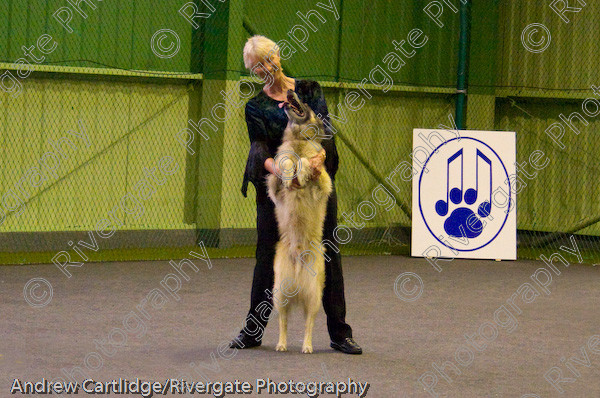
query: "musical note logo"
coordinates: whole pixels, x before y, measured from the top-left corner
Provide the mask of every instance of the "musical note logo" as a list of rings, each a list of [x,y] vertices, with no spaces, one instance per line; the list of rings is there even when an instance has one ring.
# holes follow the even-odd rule
[[[449,158],[446,165],[447,170],[447,176],[446,180],[447,184],[446,191],[446,200],[440,200],[436,202],[435,208],[437,213],[441,216],[445,216],[448,212],[449,205],[448,201],[449,197],[453,204],[457,204],[461,202],[462,193],[463,189],[463,150],[462,148]],[[460,189],[455,187],[451,190],[449,189],[450,179],[450,169],[451,163],[460,157],[460,165],[461,185]]]
[[[489,168],[489,196],[488,200],[481,203],[478,208],[478,215],[484,218],[488,216],[491,212],[492,194],[492,164],[491,160],[487,157],[478,149],[476,151],[476,189],[471,188],[466,191],[465,194],[464,200],[469,206],[476,202],[478,196],[479,188],[479,160],[480,158],[488,164]]]
[[[480,164],[479,159],[483,160],[482,164],[488,166],[486,176],[489,181],[489,196],[477,208],[477,215],[468,206],[457,207],[444,222],[444,229],[448,235],[459,238],[475,238],[482,234],[484,225],[479,217],[484,218],[489,216],[491,212],[492,194],[492,161],[478,149],[476,151],[476,175],[475,188],[470,188],[464,191],[464,160],[463,150],[462,148],[448,158],[446,165],[446,200],[438,200],[435,204],[435,210],[438,215],[444,217],[449,213],[450,201],[457,206],[463,202],[470,206],[476,203],[483,186],[483,181],[480,187],[480,178],[479,174]],[[450,171],[452,163],[460,159],[460,188],[456,187],[450,188]]]

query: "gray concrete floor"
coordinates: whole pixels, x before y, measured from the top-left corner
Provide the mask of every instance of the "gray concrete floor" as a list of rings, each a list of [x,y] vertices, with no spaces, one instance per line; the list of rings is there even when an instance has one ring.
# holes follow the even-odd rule
[[[353,326],[355,339],[365,349],[362,356],[345,355],[330,349],[323,310],[316,321],[313,355],[301,354],[302,320],[298,312],[290,321],[289,353],[274,352],[278,334],[276,318],[268,325],[262,347],[234,352],[220,350],[219,346],[237,334],[248,308],[254,259],[214,259],[211,268],[195,258],[198,272],[188,271],[189,281],[182,279],[177,301],[159,282],[174,270],[165,262],[94,263],[71,269],[72,277],[68,278],[53,265],[0,267],[0,397],[8,397],[13,378],[32,381],[60,378],[77,367],[81,372],[74,377],[81,382],[85,375],[100,381],[122,378],[152,380],[183,377],[197,381],[252,381],[266,377],[279,381],[369,381],[368,397],[430,397],[418,380],[424,374],[437,377],[436,394],[451,397],[600,397],[600,345],[594,348],[592,336],[600,334],[600,276],[598,267],[571,264],[568,268],[559,264],[546,295],[530,276],[545,263],[530,261],[506,262],[454,260],[438,272],[425,260],[395,256],[387,257],[343,257],[349,325]],[[24,298],[24,285],[33,278],[45,278],[52,286],[52,300],[43,307],[31,307]],[[422,281],[422,294],[413,301],[400,300],[402,282],[396,279],[406,272],[416,273]],[[560,384],[562,395],[543,377],[554,366],[570,381]],[[528,282],[540,292],[538,297],[530,289],[529,303],[525,303],[516,289]],[[29,293],[29,301],[43,303],[44,284]],[[445,370],[449,381],[433,368],[451,361],[461,374],[453,373],[449,365]],[[403,285],[407,291],[420,286],[414,276]],[[474,337],[469,346],[465,336],[481,332],[490,340]],[[520,313],[506,302],[513,296]],[[570,362],[570,357],[579,357],[586,365]],[[579,374],[575,377],[565,364],[570,363]]]

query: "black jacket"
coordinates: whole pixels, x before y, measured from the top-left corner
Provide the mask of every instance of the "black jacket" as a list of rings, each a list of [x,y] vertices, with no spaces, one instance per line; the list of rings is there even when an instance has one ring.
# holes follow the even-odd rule
[[[288,122],[288,118],[283,109],[278,106],[280,102],[269,97],[262,91],[247,102],[245,110],[246,120],[250,142],[250,149],[246,165],[241,192],[246,198],[248,181],[252,182],[257,190],[264,188],[264,180],[268,172],[263,166],[266,159],[275,157],[277,149],[281,144],[284,130]],[[314,112],[323,116],[323,120],[330,121],[326,103],[320,86],[317,82],[308,80],[296,80],[295,90],[301,101],[309,105]],[[332,138],[324,139],[321,143],[326,152],[325,167],[333,182],[338,168],[338,155],[335,143],[335,136],[326,125],[325,131]]]

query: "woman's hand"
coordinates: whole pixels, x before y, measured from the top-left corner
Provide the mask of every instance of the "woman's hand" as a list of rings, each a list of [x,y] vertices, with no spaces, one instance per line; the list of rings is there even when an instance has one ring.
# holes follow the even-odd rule
[[[274,174],[279,177],[281,174],[277,164],[276,163],[273,158],[269,158],[265,160],[264,165],[265,168],[269,173]]]

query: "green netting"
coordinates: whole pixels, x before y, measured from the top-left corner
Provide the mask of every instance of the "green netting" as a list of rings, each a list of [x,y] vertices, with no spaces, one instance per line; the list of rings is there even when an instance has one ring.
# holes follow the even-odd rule
[[[257,93],[260,88],[244,70],[241,53],[245,40],[255,33],[288,43],[293,51],[283,68],[293,77],[317,80],[322,85],[331,114],[335,116],[340,166],[337,179],[339,222],[343,223],[367,201],[373,203],[377,213],[360,228],[352,228],[352,240],[342,248],[345,254],[408,253],[410,238],[411,183],[396,180],[395,206],[376,204],[372,193],[401,162],[410,161],[413,129],[451,126],[455,113],[459,36],[458,0],[446,2],[443,11],[430,2],[402,1],[277,1],[90,0],[80,2],[80,14],[73,4],[58,0],[5,0],[0,7],[1,112],[0,148],[2,152],[0,252],[20,252],[5,262],[49,261],[60,250],[76,255],[70,242],[89,241],[88,231],[102,231],[107,222],[117,226],[117,234],[105,238],[94,232],[100,250],[86,252],[90,259],[168,258],[200,243],[226,256],[252,256],[255,239],[254,187],[246,199],[239,193],[249,145],[242,106],[230,105],[240,100],[240,89]],[[518,195],[519,256],[533,257],[559,246],[570,234],[577,234],[590,262],[600,254],[598,218],[596,121],[589,102],[595,77],[600,10],[589,4],[577,12],[560,12],[541,2],[489,2],[472,5],[465,128],[517,131],[517,160],[526,163],[533,151],[544,151],[551,163],[525,183]],[[360,111],[348,111],[346,93],[366,89],[371,97]],[[544,132],[555,123],[564,125],[563,149]],[[579,112],[589,125],[575,120],[578,135],[560,119]],[[544,37],[546,30],[528,27],[534,23],[543,24],[552,37]],[[423,44],[418,48],[409,47],[409,41]],[[195,11],[203,16],[188,17]]]

